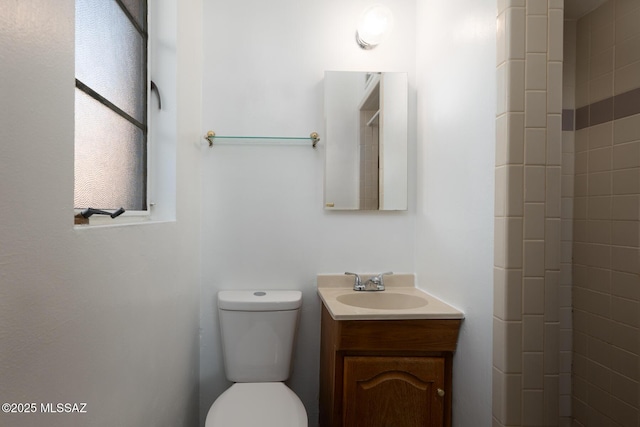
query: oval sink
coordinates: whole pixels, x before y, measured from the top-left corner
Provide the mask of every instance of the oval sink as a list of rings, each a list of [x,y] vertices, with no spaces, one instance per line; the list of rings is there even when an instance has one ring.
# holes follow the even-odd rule
[[[428,300],[419,296],[382,291],[380,292],[359,292],[340,295],[335,299],[340,303],[356,307],[372,309],[390,310],[411,309],[422,307],[428,304]]]

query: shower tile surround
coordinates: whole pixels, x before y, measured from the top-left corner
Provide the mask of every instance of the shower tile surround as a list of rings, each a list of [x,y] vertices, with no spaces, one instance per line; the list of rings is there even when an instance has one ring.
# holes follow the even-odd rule
[[[640,46],[640,0],[611,0],[576,22],[563,20],[563,1],[498,1],[498,100],[496,164],[493,416],[495,426],[638,425],[640,294],[638,248],[640,237]]]
[[[574,140],[573,271],[573,376],[571,404],[574,426],[601,425],[639,425],[640,340],[640,291],[638,250],[640,235],[640,26],[640,0],[609,0],[600,7],[573,23],[573,46],[568,46],[575,61],[574,76],[566,76],[566,81],[572,78],[575,86],[575,105],[564,104],[569,116],[575,111],[575,129],[563,127],[563,135]]]
[[[514,0],[499,2],[497,46],[498,106],[496,122],[496,178],[494,301],[493,426],[558,426],[560,421],[561,360],[560,355],[560,309],[562,270],[562,201],[561,196],[563,149],[562,139],[563,35],[563,1],[537,1]]]

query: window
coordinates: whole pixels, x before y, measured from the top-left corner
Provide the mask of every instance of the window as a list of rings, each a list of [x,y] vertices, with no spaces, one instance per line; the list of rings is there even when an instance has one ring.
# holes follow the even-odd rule
[[[76,0],[75,71],[76,80],[75,101],[75,165],[74,208],[117,209],[121,207],[128,211],[147,211],[147,41],[147,0]]]

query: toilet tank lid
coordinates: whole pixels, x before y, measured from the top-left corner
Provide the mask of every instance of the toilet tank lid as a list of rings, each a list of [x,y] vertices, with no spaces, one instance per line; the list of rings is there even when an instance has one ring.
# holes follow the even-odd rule
[[[223,310],[238,311],[279,311],[294,310],[300,308],[302,301],[302,292],[295,290],[244,290],[240,291],[222,291],[218,292],[218,308]]]

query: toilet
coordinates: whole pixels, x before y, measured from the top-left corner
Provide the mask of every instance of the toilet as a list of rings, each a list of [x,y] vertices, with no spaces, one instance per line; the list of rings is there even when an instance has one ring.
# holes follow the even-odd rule
[[[291,371],[294,342],[302,299],[301,291],[268,290],[264,291],[219,291],[218,296],[218,308],[224,364],[226,377],[235,383],[215,400],[206,417],[205,427],[308,427],[307,413],[301,401],[295,393],[284,384]]]

